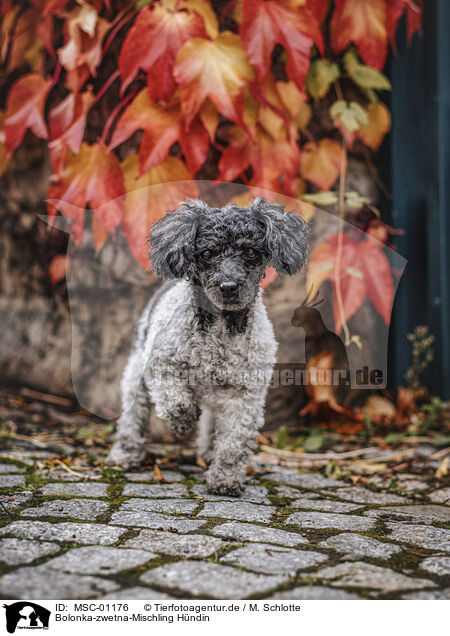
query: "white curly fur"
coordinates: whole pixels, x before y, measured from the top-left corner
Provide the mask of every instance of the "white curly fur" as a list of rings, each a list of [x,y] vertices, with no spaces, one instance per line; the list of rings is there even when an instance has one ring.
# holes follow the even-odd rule
[[[120,418],[116,443],[109,456],[109,464],[136,465],[142,461],[151,428],[148,424],[151,404],[155,407],[156,416],[168,422],[177,415],[181,407],[190,411],[196,406],[202,411],[198,422],[197,451],[199,455],[211,461],[206,482],[215,490],[236,490],[242,484],[249,455],[253,451],[254,440],[264,421],[264,403],[269,379],[275,360],[277,345],[260,293],[250,311],[247,330],[241,334],[229,334],[225,321],[220,315],[207,333],[196,329],[195,320],[196,303],[189,283],[183,280],[171,285],[156,302],[150,301],[139,322],[137,338],[122,379],[123,414]],[[211,384],[211,379],[218,370],[224,375],[227,383],[226,387]],[[187,372],[182,378],[175,377],[185,368],[191,369],[191,382],[186,381]],[[244,383],[246,373],[250,377],[249,386]],[[192,370],[199,370],[194,378]]]

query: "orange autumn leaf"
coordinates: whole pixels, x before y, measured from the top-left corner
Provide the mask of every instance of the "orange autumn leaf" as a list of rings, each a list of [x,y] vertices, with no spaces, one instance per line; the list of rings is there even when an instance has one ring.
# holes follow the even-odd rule
[[[6,106],[6,112],[4,125],[6,149],[9,155],[22,143],[25,133],[28,128],[38,137],[48,139],[47,127],[44,118],[44,109],[48,94],[52,86],[51,80],[47,80],[37,73],[32,73],[23,76],[14,83],[9,91]]]
[[[73,91],[79,91],[89,76],[96,76],[96,70],[102,59],[102,41],[110,25],[104,18],[99,17],[97,12],[93,6],[84,3],[72,11],[65,24],[65,44],[57,52],[60,63],[67,70],[66,84]]]
[[[333,51],[338,54],[345,50],[353,42],[358,48],[359,54],[366,64],[380,71],[384,67],[388,53],[386,21],[386,0],[335,0],[335,6],[330,25],[330,40]]]
[[[365,145],[374,150],[378,150],[386,134],[390,131],[391,125],[391,116],[387,107],[382,102],[378,102],[368,104],[365,109],[369,120],[367,125],[361,125],[357,133],[357,135]]]
[[[193,120],[189,129],[185,128],[179,104],[175,102],[167,106],[152,103],[147,90],[143,89],[125,110],[118,122],[110,144],[111,150],[122,143],[138,130],[143,130],[144,134],[139,151],[140,172],[145,172],[156,167],[168,156],[170,148],[177,140],[180,144],[188,166],[194,175],[206,159],[209,146],[208,135],[198,118]]]
[[[143,267],[148,268],[149,264],[147,240],[151,224],[164,215],[166,211],[178,207],[181,201],[199,196],[196,183],[190,179],[190,175],[182,161],[174,157],[169,157],[158,166],[140,176],[138,155],[130,155],[123,161],[122,166],[127,194],[125,200],[125,215],[122,221],[122,226],[128,243],[135,258]]]
[[[121,221],[124,211],[124,196],[125,192],[123,176],[119,161],[115,154],[110,151],[100,142],[91,146],[86,143],[82,143],[77,154],[69,152],[66,158],[65,164],[57,183],[49,188],[48,198],[49,214],[54,213],[54,209],[73,219],[76,224],[74,239],[76,243],[81,242],[84,217],[84,212],[89,205],[104,227],[110,232],[114,230]]]
[[[299,159],[299,150],[296,141],[288,138],[281,140],[276,140],[261,128],[257,126],[255,139],[253,139],[240,128],[234,127],[229,132],[227,136],[229,144],[223,153],[219,163],[219,180],[233,181],[251,166],[253,174],[250,184],[264,188],[278,190],[282,185],[289,195],[295,186],[295,179],[298,173]]]
[[[176,57],[182,45],[187,41],[196,37],[207,37],[203,20],[195,11],[177,10],[166,3],[154,4],[145,7],[140,11],[134,24],[128,32],[121,49],[119,59],[119,69],[122,83],[121,90],[122,94],[141,69],[148,73],[147,80],[150,93],[153,98],[168,101],[175,91],[176,85],[173,75],[173,68]]]
[[[64,255],[57,255],[51,260],[49,267],[49,273],[52,284],[55,284],[65,278],[70,268],[70,260],[68,256]]]
[[[341,167],[342,152],[341,145],[337,142],[327,138],[321,140],[317,143],[309,142],[302,147],[300,172],[302,177],[318,186],[322,190],[329,190],[338,178]]]
[[[68,147],[75,152],[79,150],[85,130],[87,114],[94,101],[91,88],[82,93],[76,93],[72,92],[59,104],[50,111],[49,116],[49,130],[50,134],[49,149],[51,161],[55,172],[59,173],[63,166],[66,147]]]
[[[219,112],[227,118],[237,123],[241,121],[243,106],[243,98],[242,91],[245,84],[249,81],[254,79],[254,72],[247,59],[238,36],[228,31],[224,31],[213,41],[200,38],[194,38],[184,44],[178,54],[174,70],[174,77],[180,86],[181,106],[186,126],[188,128],[207,97],[214,104]]]
[[[311,49],[315,43],[319,50],[323,52],[323,37],[316,17],[301,3],[290,0],[270,1],[258,0],[242,0],[242,21],[240,25],[240,33],[243,46],[250,61],[256,69],[258,80],[262,81],[270,69],[273,50],[276,44],[281,44],[287,52],[286,72],[299,88],[303,88],[304,83],[309,69]]]

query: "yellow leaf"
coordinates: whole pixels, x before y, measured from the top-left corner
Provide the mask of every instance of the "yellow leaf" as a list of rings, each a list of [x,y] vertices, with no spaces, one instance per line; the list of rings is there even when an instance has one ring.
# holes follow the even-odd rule
[[[240,123],[243,108],[242,93],[244,85],[255,77],[254,71],[247,59],[238,36],[225,30],[213,41],[202,38],[194,38],[186,42],[179,51],[174,69],[174,76],[180,87],[181,105],[188,127],[208,96],[215,105],[219,112],[232,121]]]
[[[302,148],[301,159],[301,176],[305,179],[313,183],[323,190],[329,190],[336,181],[339,175],[341,166],[342,150],[340,144],[333,140],[325,138],[318,143],[309,142]]]
[[[368,121],[367,125],[361,125],[357,133],[362,142],[373,150],[377,150],[380,146],[386,134],[390,131],[391,125],[391,118],[390,113],[386,106],[380,102],[369,104],[366,107],[366,112],[368,117]]]

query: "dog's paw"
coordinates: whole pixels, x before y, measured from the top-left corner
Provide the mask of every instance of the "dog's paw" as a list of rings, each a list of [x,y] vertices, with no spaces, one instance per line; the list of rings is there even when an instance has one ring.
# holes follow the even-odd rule
[[[230,485],[221,484],[219,485],[211,485],[207,486],[207,490],[209,494],[221,496],[236,497],[236,498],[240,497],[243,493],[243,489],[240,484]]]
[[[116,442],[112,447],[105,461],[105,465],[110,466],[119,466],[125,469],[127,469],[139,467],[143,459],[141,451],[133,451],[124,449],[120,442]]]
[[[210,472],[206,477],[207,490],[209,494],[233,497],[240,497],[243,492],[243,486],[239,481],[232,477],[225,479],[223,475],[217,476]]]

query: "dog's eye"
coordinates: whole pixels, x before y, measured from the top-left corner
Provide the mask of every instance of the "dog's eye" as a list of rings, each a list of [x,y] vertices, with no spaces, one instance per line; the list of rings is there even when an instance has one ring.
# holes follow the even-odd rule
[[[258,252],[252,248],[248,248],[246,251],[246,253],[249,259],[253,260],[258,256]]]
[[[206,250],[201,253],[201,256],[204,261],[208,261],[210,260],[212,256],[212,252],[210,250]]]

